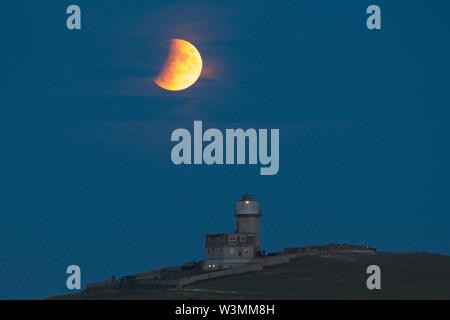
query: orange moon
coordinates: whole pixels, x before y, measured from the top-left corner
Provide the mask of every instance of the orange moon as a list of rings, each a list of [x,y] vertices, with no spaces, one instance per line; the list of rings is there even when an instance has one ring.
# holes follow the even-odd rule
[[[170,42],[170,50],[165,62],[158,76],[153,81],[161,88],[172,91],[178,91],[183,90],[193,85],[197,81],[201,74],[202,70],[202,59],[200,54],[196,47],[187,41],[180,39],[172,39]]]

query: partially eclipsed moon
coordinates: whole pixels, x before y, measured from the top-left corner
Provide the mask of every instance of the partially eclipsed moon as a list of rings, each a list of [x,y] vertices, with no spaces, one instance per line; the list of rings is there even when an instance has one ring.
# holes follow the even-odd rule
[[[202,69],[202,59],[198,50],[190,43],[181,39],[172,39],[170,43],[170,48],[168,56],[158,76],[153,80],[161,88],[172,91],[177,91],[185,89],[193,85],[199,79]]]

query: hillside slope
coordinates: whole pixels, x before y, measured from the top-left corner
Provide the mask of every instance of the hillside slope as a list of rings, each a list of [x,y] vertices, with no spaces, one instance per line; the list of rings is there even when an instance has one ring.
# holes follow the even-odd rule
[[[269,267],[261,271],[202,281],[190,285],[180,290],[160,287],[139,287],[117,290],[101,290],[61,296],[52,299],[450,299],[450,257],[433,254],[421,253],[380,253],[372,254],[342,253],[333,255],[307,256],[293,260],[287,264]],[[369,291],[366,287],[366,267],[373,264],[380,265],[382,273],[382,290],[376,291]]]

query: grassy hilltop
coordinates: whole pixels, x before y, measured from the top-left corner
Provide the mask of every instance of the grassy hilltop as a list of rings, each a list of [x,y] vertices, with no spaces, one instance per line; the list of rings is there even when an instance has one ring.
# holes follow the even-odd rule
[[[289,263],[265,268],[261,271],[200,281],[179,289],[156,286],[142,286],[138,285],[117,289],[85,291],[78,294],[59,296],[52,299],[450,299],[450,257],[425,253],[377,253],[373,254],[355,253],[341,253],[329,255],[312,255],[294,259]],[[366,287],[366,267],[373,264],[380,265],[382,275],[381,280],[382,290],[369,291]]]

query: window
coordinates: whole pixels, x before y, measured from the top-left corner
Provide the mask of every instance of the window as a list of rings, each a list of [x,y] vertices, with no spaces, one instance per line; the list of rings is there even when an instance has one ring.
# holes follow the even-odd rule
[[[241,235],[240,238],[240,242],[245,242],[246,240],[246,236],[245,235]]]
[[[229,248],[229,254],[231,255],[235,255],[236,251],[235,252],[235,248],[231,247],[233,248]]]
[[[235,235],[232,235],[228,236],[229,243],[230,242],[236,242],[237,241],[237,237]]]

